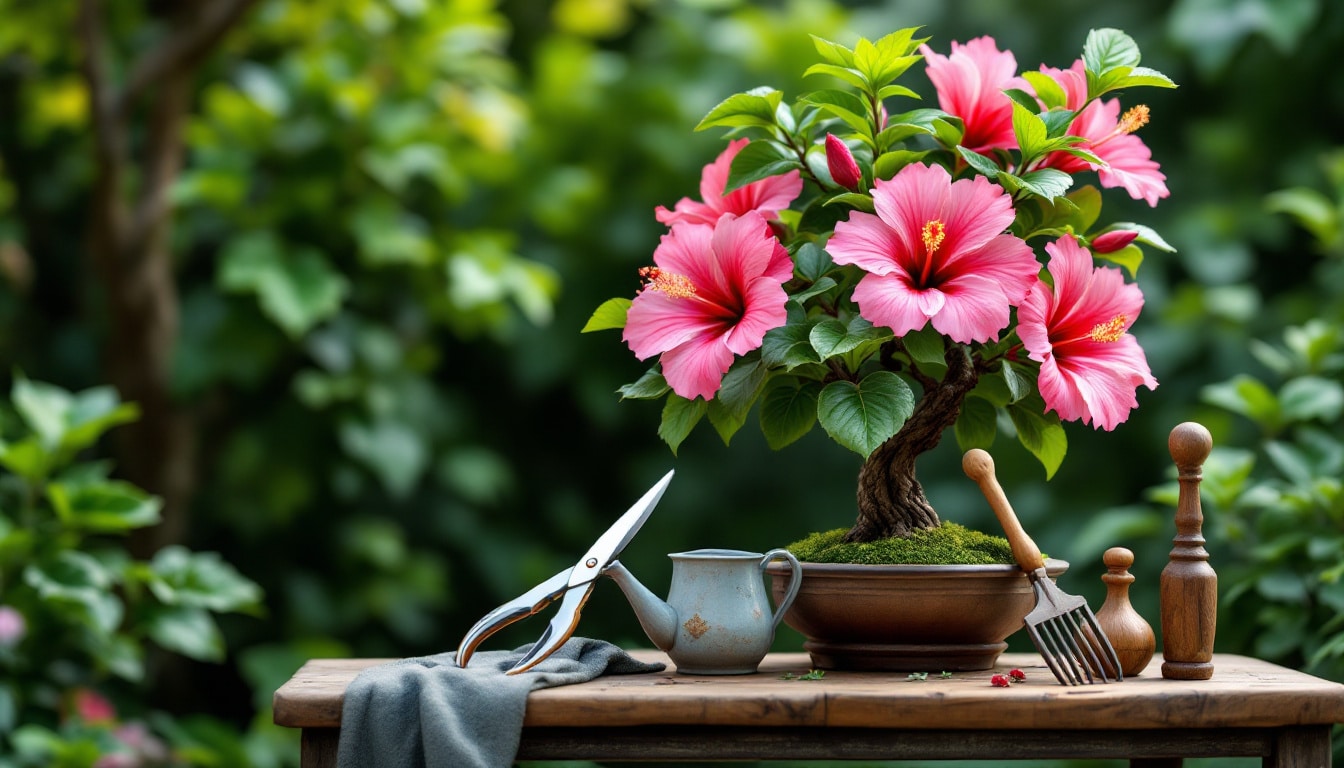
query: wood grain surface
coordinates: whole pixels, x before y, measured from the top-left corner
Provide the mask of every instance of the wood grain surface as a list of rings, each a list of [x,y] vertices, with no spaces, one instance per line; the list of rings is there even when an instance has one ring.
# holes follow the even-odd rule
[[[1004,654],[994,670],[953,673],[948,679],[931,669],[925,681],[911,681],[906,673],[828,671],[818,680],[793,679],[809,672],[809,657],[802,653],[770,654],[754,676],[697,676],[677,674],[666,654],[651,650],[631,651],[638,659],[668,664],[666,672],[624,676],[605,676],[586,683],[536,691],[529,696],[525,726],[531,728],[634,726],[727,726],[926,729],[953,730],[986,728],[1056,730],[1271,728],[1344,722],[1344,686],[1248,657],[1218,654],[1212,659],[1217,672],[1210,680],[1174,680],[1161,677],[1153,664],[1145,673],[1117,684],[1066,687],[1059,685],[1037,654]],[[344,689],[360,670],[388,659],[320,659],[309,662],[274,695],[274,721],[285,727],[338,728]],[[1017,667],[1026,672],[1026,680],[1006,688],[990,686],[990,677]]]

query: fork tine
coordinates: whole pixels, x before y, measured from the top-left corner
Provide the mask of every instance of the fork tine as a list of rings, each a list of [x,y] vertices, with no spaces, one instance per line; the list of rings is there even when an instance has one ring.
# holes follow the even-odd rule
[[[1058,661],[1054,652],[1050,649],[1048,644],[1035,625],[1028,624],[1026,628],[1030,637],[1040,653],[1043,659],[1061,685],[1071,685],[1071,681],[1066,677]]]
[[[1047,640],[1047,645],[1054,656],[1056,662],[1064,671],[1070,685],[1075,685],[1084,683],[1073,662],[1072,656],[1058,627],[1052,619],[1046,619],[1040,623],[1044,636]]]
[[[1067,613],[1050,620],[1055,628],[1056,632],[1060,635],[1069,661],[1075,670],[1081,670],[1079,677],[1080,684],[1091,684],[1095,681],[1078,644],[1076,635],[1078,630],[1069,620]]]
[[[1094,673],[1100,680],[1095,679],[1089,674],[1090,682],[1097,683],[1109,682],[1105,667],[1097,655],[1093,644],[1087,636],[1091,633],[1084,628],[1083,610],[1073,610],[1064,618],[1074,632],[1070,635],[1074,642],[1074,647],[1078,649],[1080,662],[1090,673]]]
[[[1116,683],[1123,681],[1124,676],[1118,656],[1112,644],[1090,609],[1083,614],[1087,627],[1098,642],[1097,651],[1103,654],[1107,663],[1114,674]]]

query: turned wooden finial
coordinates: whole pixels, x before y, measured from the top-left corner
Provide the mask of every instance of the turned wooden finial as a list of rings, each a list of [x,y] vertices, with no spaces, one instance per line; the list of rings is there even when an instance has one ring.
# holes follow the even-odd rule
[[[1169,450],[1178,469],[1180,489],[1175,521],[1177,531],[1168,563],[1161,574],[1160,593],[1163,654],[1162,675],[1167,678],[1191,680],[1208,679],[1213,674],[1212,656],[1217,616],[1217,575],[1209,563],[1202,530],[1203,519],[1199,491],[1203,464],[1212,450],[1212,437],[1206,428],[1194,422],[1185,422],[1174,428],[1169,437]]]
[[[1129,588],[1136,578],[1127,570],[1133,565],[1134,555],[1130,550],[1122,547],[1112,547],[1103,554],[1103,561],[1109,571],[1101,577],[1107,588],[1107,596],[1096,616],[1097,620],[1116,652],[1123,674],[1127,677],[1139,675],[1152,659],[1155,651],[1155,635],[1149,623],[1133,608],[1129,596]]]

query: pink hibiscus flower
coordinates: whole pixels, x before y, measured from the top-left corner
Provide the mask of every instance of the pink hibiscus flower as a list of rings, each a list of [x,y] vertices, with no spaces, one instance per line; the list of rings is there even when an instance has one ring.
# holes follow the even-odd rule
[[[1087,141],[1076,146],[1090,151],[1106,163],[1098,167],[1065,152],[1050,153],[1041,164],[1072,174],[1091,169],[1096,170],[1102,187],[1123,187],[1133,199],[1146,201],[1151,206],[1169,195],[1159,164],[1151,158],[1151,150],[1133,133],[1148,122],[1149,112],[1147,106],[1139,105],[1121,115],[1119,99],[1103,100],[1099,99],[1089,104],[1075,117],[1069,130],[1070,134],[1084,137]],[[1076,111],[1086,100],[1086,76],[1083,62],[1079,59],[1068,71],[1042,67],[1041,71],[1058,81],[1066,92],[1066,108]]]
[[[775,218],[779,210],[788,207],[802,191],[803,183],[800,172],[795,170],[745,185],[724,195],[733,159],[750,141],[744,138],[732,141],[714,162],[703,168],[699,191],[704,203],[685,196],[675,204],[675,211],[659,205],[654,213],[658,221],[669,225],[682,222],[715,225],[723,214],[730,213],[740,216],[751,211],[758,211],[766,220]]]
[[[856,211],[838,225],[826,248],[836,263],[856,265],[868,272],[852,293],[863,317],[876,325],[890,327],[898,337],[921,328],[927,323],[956,342],[988,341],[1009,324],[1010,307],[1021,301],[1037,278],[1039,266],[1031,248],[1022,239],[1003,233],[1015,217],[1008,194],[981,176],[953,182],[945,168],[912,163],[889,181],[878,180],[873,191],[876,215]]]
[[[1143,297],[1139,286],[1125,282],[1120,269],[1094,266],[1091,254],[1069,236],[1046,245],[1054,288],[1038,282],[1018,310],[1018,333],[1031,359],[1041,362],[1038,384],[1048,410],[1055,410],[1063,420],[1079,420],[1108,431],[1126,420],[1131,410],[1137,406],[1136,389],[1141,384],[1153,390],[1157,385],[1137,340],[1127,332],[1142,309]]]
[[[760,213],[750,212],[739,217],[727,212],[712,227],[693,223],[674,223],[654,253],[655,266],[640,271],[647,282],[629,308],[623,339],[640,360],[659,354],[662,373],[675,393],[689,399],[714,397],[735,357],[760,346],[766,332],[785,323],[787,297],[782,284],[792,277],[792,262],[787,252],[771,234]]]
[[[1002,92],[1006,89],[1021,86],[1015,56],[1009,51],[999,51],[994,38],[986,36],[968,41],[964,46],[952,41],[949,57],[936,53],[927,45],[922,45],[920,49],[926,60],[926,73],[936,89],[940,107],[945,111],[962,119],[965,129],[962,145],[981,154],[997,148],[1015,148],[1017,144],[1012,125],[1012,100]]]

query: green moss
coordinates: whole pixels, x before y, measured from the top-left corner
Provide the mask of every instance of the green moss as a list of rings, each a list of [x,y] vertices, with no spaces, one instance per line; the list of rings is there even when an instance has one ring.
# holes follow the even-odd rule
[[[916,531],[910,538],[892,538],[869,543],[844,543],[842,539],[847,529],[837,529],[813,534],[788,546],[788,550],[802,561],[825,563],[898,564],[1015,564],[1010,546],[1005,538],[972,530],[956,523],[944,522],[937,529]]]

